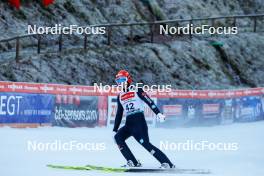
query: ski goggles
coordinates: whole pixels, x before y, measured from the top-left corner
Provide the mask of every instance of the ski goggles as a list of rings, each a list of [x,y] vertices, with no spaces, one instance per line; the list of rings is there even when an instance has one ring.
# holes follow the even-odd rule
[[[124,82],[127,82],[128,81],[127,77],[118,77],[120,78],[116,78],[115,80],[118,85]]]

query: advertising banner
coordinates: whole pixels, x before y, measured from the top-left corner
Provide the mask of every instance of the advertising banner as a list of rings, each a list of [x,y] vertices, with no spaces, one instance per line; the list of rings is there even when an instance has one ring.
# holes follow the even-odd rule
[[[165,122],[161,123],[157,122],[156,126],[159,127],[168,127],[187,126],[206,125],[213,124],[217,124],[221,122],[221,116],[223,104],[224,100],[210,99],[187,99],[163,98],[159,98],[158,101],[158,106],[164,114],[167,117]]]
[[[235,120],[239,122],[252,121],[260,120],[264,119],[264,115],[263,108],[264,104],[263,103],[263,96],[252,96],[248,97],[244,97],[238,98],[234,101],[236,102],[235,107],[236,114],[235,116]]]
[[[159,98],[158,101],[158,106],[161,110],[167,117],[167,120],[163,123],[157,122],[156,127],[166,127],[189,126],[194,126],[215,125],[231,123],[235,122],[247,122],[260,120],[264,120],[264,112],[263,108],[264,96],[262,95],[260,96],[254,96],[240,97],[224,99],[191,99]]]
[[[103,92],[93,86],[84,86],[53,84],[31,83],[15,82],[0,82],[0,126],[7,124],[24,123],[33,124],[52,124],[58,126],[74,127],[83,126],[90,127],[112,125],[114,121],[116,110],[116,96],[118,92],[114,89],[107,92]],[[247,122],[260,120],[264,120],[264,88],[251,88],[247,89],[227,90],[173,90],[170,92],[147,92],[157,104],[160,109],[167,117],[165,123],[156,122],[155,114],[146,105],[144,113],[148,124],[159,127],[195,126],[200,125],[210,125],[223,124],[237,122]],[[125,119],[123,117],[123,124]]]
[[[182,114],[183,106],[181,105],[163,105],[163,111],[164,115],[169,116],[181,116]]]
[[[222,108],[223,108],[221,114],[221,124],[229,124],[234,122],[235,116],[235,99],[225,99],[223,103]]]
[[[219,114],[220,110],[220,104],[203,104],[202,109],[203,114],[205,118],[211,118],[211,116],[209,115],[214,114]]]
[[[45,123],[50,123],[53,115],[54,97],[53,95],[43,94],[28,94],[20,93],[0,93],[0,123],[40,123],[38,124]]]
[[[98,97],[94,96],[62,95],[56,95],[54,118],[52,122],[52,125],[56,126],[71,127],[93,127],[97,125],[98,121]]]
[[[187,111],[186,100],[184,99],[165,98],[164,98],[159,98],[157,104],[157,105],[162,112],[166,117],[166,121],[163,123],[156,122],[156,127],[173,127],[185,125],[183,124],[186,123],[187,114],[186,116]]]
[[[107,115],[108,101],[108,97],[106,96],[98,96],[98,108],[99,116],[98,125],[101,126],[106,126],[107,124]]]

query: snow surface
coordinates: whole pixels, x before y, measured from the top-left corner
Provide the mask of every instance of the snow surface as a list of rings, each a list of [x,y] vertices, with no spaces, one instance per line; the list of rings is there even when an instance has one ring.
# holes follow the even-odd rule
[[[0,171],[2,176],[60,176],[119,175],[144,175],[139,173],[107,173],[96,171],[79,171],[54,169],[46,167],[46,164],[54,164],[80,166],[88,164],[117,167],[125,163],[124,159],[113,141],[111,128],[74,128],[48,127],[20,129],[15,129],[3,126],[0,130],[1,145],[0,150]],[[201,141],[233,143],[238,143],[238,150],[234,151],[212,151],[208,150],[202,151],[191,151],[163,150],[179,168],[192,168],[211,169],[212,175],[231,176],[259,176],[264,175],[264,167],[263,169],[264,157],[263,153],[264,147],[264,122],[255,122],[253,123],[247,123],[208,127],[197,127],[187,128],[167,129],[149,128],[151,142],[158,147],[160,146],[160,141],[167,141],[171,143],[182,142],[186,142],[186,140]],[[28,146],[28,141],[49,142],[53,142],[57,140],[67,142],[72,140],[84,143],[91,142],[104,143],[106,150],[91,151],[79,150],[67,151],[29,151]],[[158,167],[159,163],[143,148],[131,137],[126,141],[137,158],[141,160],[145,167]],[[166,175],[164,174],[143,174],[146,175]]]

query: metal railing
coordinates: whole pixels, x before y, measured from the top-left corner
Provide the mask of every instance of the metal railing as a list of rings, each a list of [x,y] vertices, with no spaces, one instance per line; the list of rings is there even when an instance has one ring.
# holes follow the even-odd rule
[[[197,21],[211,21],[212,26],[216,25],[215,24],[215,21],[221,19],[233,19],[233,26],[236,26],[237,22],[237,19],[245,18],[249,18],[253,20],[253,27],[252,32],[257,32],[257,22],[258,18],[263,17],[264,17],[264,14],[253,14],[249,15],[244,15],[222,16],[217,17],[199,18],[182,19],[166,20],[161,21],[145,22],[123,23],[111,23],[105,24],[91,25],[88,27],[105,27],[107,30],[107,45],[111,45],[112,32],[114,27],[130,27],[130,32],[129,37],[132,38],[133,36],[133,26],[149,26],[150,32],[150,42],[153,43],[154,41],[155,34],[155,30],[154,30],[156,25],[165,24],[176,23],[187,22],[190,24]],[[25,35],[21,35],[14,37],[6,39],[0,40],[0,43],[6,42],[15,41],[16,54],[15,58],[17,62],[19,62],[20,46],[20,41],[22,38],[35,37],[37,38],[37,53],[40,54],[41,52],[41,35],[49,35],[47,34],[27,34]],[[63,39],[63,35],[65,34],[59,34],[58,43],[59,47],[58,51],[60,52],[62,51]],[[84,35],[83,49],[87,51],[87,40],[88,36]],[[191,39],[193,34],[189,33]]]

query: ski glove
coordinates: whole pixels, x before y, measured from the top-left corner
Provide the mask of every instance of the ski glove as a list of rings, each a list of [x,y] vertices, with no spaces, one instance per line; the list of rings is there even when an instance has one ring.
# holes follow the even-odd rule
[[[158,113],[157,116],[157,120],[162,123],[165,121],[166,116],[160,113]]]

